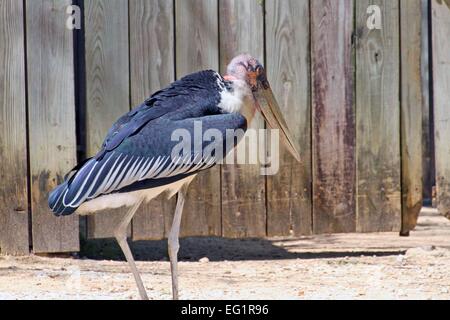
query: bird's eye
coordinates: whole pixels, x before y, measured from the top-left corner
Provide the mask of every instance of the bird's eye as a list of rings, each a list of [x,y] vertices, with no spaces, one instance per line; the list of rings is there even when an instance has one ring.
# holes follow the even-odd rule
[[[259,75],[263,73],[263,67],[259,65],[258,65],[256,69],[256,73]]]
[[[242,66],[246,69],[244,70],[249,70],[249,68],[248,64],[244,63],[246,62],[241,62],[238,64]]]

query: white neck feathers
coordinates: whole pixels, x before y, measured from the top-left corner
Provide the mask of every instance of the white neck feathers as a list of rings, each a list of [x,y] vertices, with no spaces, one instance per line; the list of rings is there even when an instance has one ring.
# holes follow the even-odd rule
[[[221,93],[221,100],[219,106],[225,112],[230,113],[234,113],[239,112],[247,119],[247,123],[250,123],[253,118],[255,111],[255,107],[252,93],[249,87],[245,81],[236,79],[231,81],[232,87],[230,90],[224,89]]]

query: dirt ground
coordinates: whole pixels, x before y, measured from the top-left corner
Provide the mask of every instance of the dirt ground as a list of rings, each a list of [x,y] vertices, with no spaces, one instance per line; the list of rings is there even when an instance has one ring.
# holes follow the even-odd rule
[[[181,242],[180,283],[180,295],[182,299],[450,299],[450,222],[431,209],[425,209],[420,219],[418,228],[407,238],[401,238],[395,233],[328,235],[298,238],[261,240],[230,240],[214,238],[200,239],[186,239]],[[0,257],[0,299],[139,299],[134,281],[126,263],[120,260],[116,246],[106,240],[83,244],[83,254],[98,259],[78,258],[53,258],[33,256],[25,257]],[[170,273],[166,255],[166,244],[162,241],[134,243],[132,249],[136,254],[139,268],[151,299],[170,299]],[[117,260],[105,260],[109,257]]]

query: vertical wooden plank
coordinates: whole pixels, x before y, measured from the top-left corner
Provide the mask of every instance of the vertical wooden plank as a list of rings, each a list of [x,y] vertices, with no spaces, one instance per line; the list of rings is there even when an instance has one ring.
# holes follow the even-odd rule
[[[433,113],[430,102],[430,81],[431,73],[430,65],[431,58],[429,55],[429,46],[430,42],[429,33],[430,29],[429,26],[430,21],[429,16],[429,6],[430,2],[427,0],[421,0],[422,8],[422,45],[422,61],[421,66],[422,88],[422,95],[423,99],[422,104],[422,127],[423,131],[422,133],[423,159],[422,163],[423,171],[423,198],[426,199],[431,205],[432,195],[432,190],[435,183],[434,139]]]
[[[436,157],[437,190],[438,208],[439,212],[450,219],[450,145],[449,141],[450,133],[450,52],[450,43],[449,39],[450,31],[450,5],[449,1],[437,0],[432,0],[432,14],[433,68],[434,97],[435,119],[435,135]]]
[[[312,70],[313,140],[313,229],[315,233],[346,232],[355,231],[355,167],[355,127],[352,35],[353,29],[353,0],[347,0],[337,1],[333,0],[315,0],[311,2],[312,30]]]
[[[87,156],[93,156],[98,152],[111,125],[123,114],[129,111],[129,83],[128,0],[86,0],[85,5],[85,40],[86,46],[85,50],[86,72],[86,116]],[[125,213],[126,209],[121,208],[98,213],[94,216],[88,217],[88,236],[92,238],[101,238],[112,237],[114,229],[119,223]]]
[[[132,107],[137,106],[154,92],[170,84],[174,79],[174,23],[173,2],[165,0],[134,0],[129,2],[130,8],[130,58],[131,102]],[[164,216],[169,216],[175,209],[175,199],[167,200],[164,194],[139,209],[133,221],[133,240],[154,239],[162,239],[165,234]]]
[[[399,22],[399,1],[385,0],[358,0],[356,5],[356,114],[357,140],[356,144],[357,166],[357,222],[356,231],[364,232],[399,231],[401,222],[401,182],[400,133],[400,99]],[[371,5],[376,5],[381,9],[382,23],[381,30],[376,29],[370,30],[367,26],[367,8]]]
[[[280,169],[277,175],[267,177],[267,224],[268,236],[306,235],[311,233],[312,217],[311,134],[310,80],[309,59],[310,55],[309,0],[291,0],[285,1],[267,0],[266,5],[266,66],[269,80],[276,95],[291,131],[301,147],[302,164],[298,164],[286,150],[280,150]]]
[[[22,1],[8,0],[0,2],[0,67],[1,71],[0,76],[0,188],[0,253],[5,254],[27,254],[29,250],[28,226],[27,165],[26,124],[25,56],[24,25],[24,10]]]
[[[260,165],[235,164],[222,166],[222,224],[223,236],[232,238],[245,237],[258,237],[266,235],[265,176],[261,174]],[[236,55],[247,52],[263,63],[264,59],[264,33],[263,8],[261,3],[255,0],[244,1],[234,0],[220,0],[219,5],[220,33],[220,58],[221,72],[225,74],[227,65]],[[261,116],[257,115],[251,125],[252,129],[264,128],[264,122]]]
[[[400,0],[401,14],[401,98],[401,122],[402,166],[402,224],[401,233],[405,235],[415,227],[422,206],[422,93],[421,70],[421,0]]]
[[[218,5],[217,0],[176,0],[176,73],[177,79],[190,73],[206,69],[217,70],[219,66],[218,39]],[[220,180],[220,167],[216,167],[200,174],[196,177],[189,188],[188,195],[185,205],[181,229],[181,236],[192,236],[221,235]],[[172,222],[173,212],[166,220],[166,234],[168,234]]]
[[[26,2],[27,58],[28,82],[28,104],[29,128],[31,185],[32,199],[32,226],[33,252],[56,252],[77,251],[79,247],[78,217],[74,215],[58,218],[53,216],[47,205],[48,192],[63,180],[63,175],[76,164],[76,147],[75,124],[74,89],[73,32],[65,28],[66,18],[65,9],[72,2],[68,0],[35,0]]]

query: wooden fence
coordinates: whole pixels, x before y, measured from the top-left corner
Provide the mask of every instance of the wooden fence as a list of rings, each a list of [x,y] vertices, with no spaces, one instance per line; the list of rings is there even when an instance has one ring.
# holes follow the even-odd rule
[[[29,252],[65,252],[79,250],[79,230],[94,238],[109,237],[125,210],[88,217],[86,230],[80,230],[78,216],[54,218],[47,207],[47,194],[81,158],[95,154],[111,124],[122,114],[145,99],[148,95],[187,73],[209,68],[224,71],[227,63],[235,54],[248,51],[265,63],[275,92],[296,138],[300,143],[303,162],[299,164],[283,151],[279,175],[262,177],[257,166],[219,166],[198,176],[191,186],[182,223],[182,236],[265,237],[339,232],[408,231],[414,227],[422,202],[422,122],[428,123],[427,99],[428,87],[422,85],[423,57],[429,50],[421,22],[431,4],[438,192],[441,212],[448,213],[450,209],[450,127],[449,123],[450,79],[450,9],[447,1],[394,0],[174,0],[96,0],[74,1],[82,10],[82,29],[71,31],[66,28],[68,0],[0,0],[0,245],[2,253],[21,254]],[[140,209],[129,230],[133,239],[160,239],[167,236],[175,204],[160,197]],[[373,3],[381,8],[382,29],[369,30],[367,8]]]

